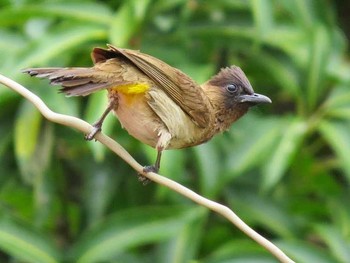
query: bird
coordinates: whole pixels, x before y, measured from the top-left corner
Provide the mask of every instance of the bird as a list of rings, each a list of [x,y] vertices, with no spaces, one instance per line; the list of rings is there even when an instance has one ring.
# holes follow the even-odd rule
[[[28,68],[21,71],[32,76],[49,79],[51,85],[61,85],[60,91],[69,96],[86,96],[101,90],[107,90],[108,102],[106,109],[101,116],[93,125],[93,130],[84,137],[88,140],[92,140],[101,129],[104,120],[111,111],[115,114],[124,129],[133,137],[157,150],[157,156],[154,165],[144,166],[144,172],[159,172],[162,152],[167,149],[180,149],[195,146],[207,142],[215,135],[227,130],[253,106],[264,103],[272,103],[271,99],[264,95],[255,93],[247,77],[240,67],[234,65],[223,68],[206,82],[200,85],[180,70],[150,55],[135,50],[120,48],[107,44],[107,48],[94,47],[91,56],[93,63],[93,67],[72,67]]]

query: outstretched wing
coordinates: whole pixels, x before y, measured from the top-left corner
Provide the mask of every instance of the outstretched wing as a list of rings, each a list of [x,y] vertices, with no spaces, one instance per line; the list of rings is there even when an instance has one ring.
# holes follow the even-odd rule
[[[115,53],[118,56],[124,57],[155,82],[173,101],[179,105],[184,112],[188,114],[195,123],[200,127],[204,128],[209,124],[211,116],[210,111],[211,104],[201,87],[185,74],[179,70],[153,57],[134,50],[123,49],[108,45],[109,49],[104,52],[102,49],[96,49],[92,52],[96,54],[95,61],[99,61],[101,58],[97,56],[103,54],[102,57],[111,57],[111,52]]]

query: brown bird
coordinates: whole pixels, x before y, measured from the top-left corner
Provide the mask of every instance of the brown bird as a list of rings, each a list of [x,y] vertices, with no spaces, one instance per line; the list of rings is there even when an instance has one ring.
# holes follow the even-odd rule
[[[133,50],[123,49],[108,45],[108,49],[94,48],[91,55],[95,66],[88,68],[30,68],[22,71],[38,78],[49,78],[51,85],[62,85],[61,91],[70,96],[85,96],[105,88],[108,92],[109,105],[98,121],[93,124],[94,130],[85,137],[91,141],[97,132],[101,131],[102,123],[109,112],[113,111],[124,128],[134,137],[144,143],[156,148],[158,152],[155,165],[144,167],[146,172],[159,170],[162,151],[166,149],[178,149],[197,145],[208,141],[216,134],[227,130],[230,125],[246,113],[250,107],[262,103],[272,103],[268,97],[255,93],[243,71],[237,66],[223,68],[220,72],[202,85],[197,84],[188,76],[179,70],[152,56]]]

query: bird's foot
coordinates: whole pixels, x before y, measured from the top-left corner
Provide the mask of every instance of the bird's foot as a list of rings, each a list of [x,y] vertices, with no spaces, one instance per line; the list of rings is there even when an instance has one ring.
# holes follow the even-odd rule
[[[148,179],[148,178],[141,174],[138,174],[138,181],[142,183],[142,185],[146,186],[147,184],[151,182],[152,181]]]
[[[152,172],[157,173],[158,173],[159,170],[160,169],[153,165],[149,165],[151,166],[146,166],[143,168],[143,172],[146,173]],[[151,180],[148,179],[148,178],[141,174],[138,174],[138,179],[143,185],[147,185]]]
[[[85,135],[84,139],[85,137],[85,141],[86,140],[90,141],[94,139],[95,135],[99,132],[101,132],[101,125],[97,124],[93,124],[93,128],[91,132]]]
[[[143,171],[145,173],[153,172],[154,173],[158,173],[159,169],[159,167],[158,169],[155,165],[151,165],[149,166],[144,166]]]

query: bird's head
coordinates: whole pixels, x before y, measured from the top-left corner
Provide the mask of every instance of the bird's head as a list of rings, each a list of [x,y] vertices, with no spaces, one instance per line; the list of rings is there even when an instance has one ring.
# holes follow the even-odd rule
[[[222,102],[226,108],[230,108],[235,107],[240,105],[244,105],[248,108],[255,105],[263,103],[271,103],[271,101],[268,97],[254,92],[252,87],[244,72],[240,68],[236,66],[232,66],[224,68],[216,75],[211,78],[208,83],[211,86],[215,86],[218,94],[220,94]]]
[[[253,106],[264,103],[271,103],[271,99],[263,95],[255,93],[249,81],[243,71],[238,66],[232,66],[221,69],[221,71],[204,84],[204,89],[219,117],[222,117],[224,122],[228,125],[245,114],[250,107]]]

